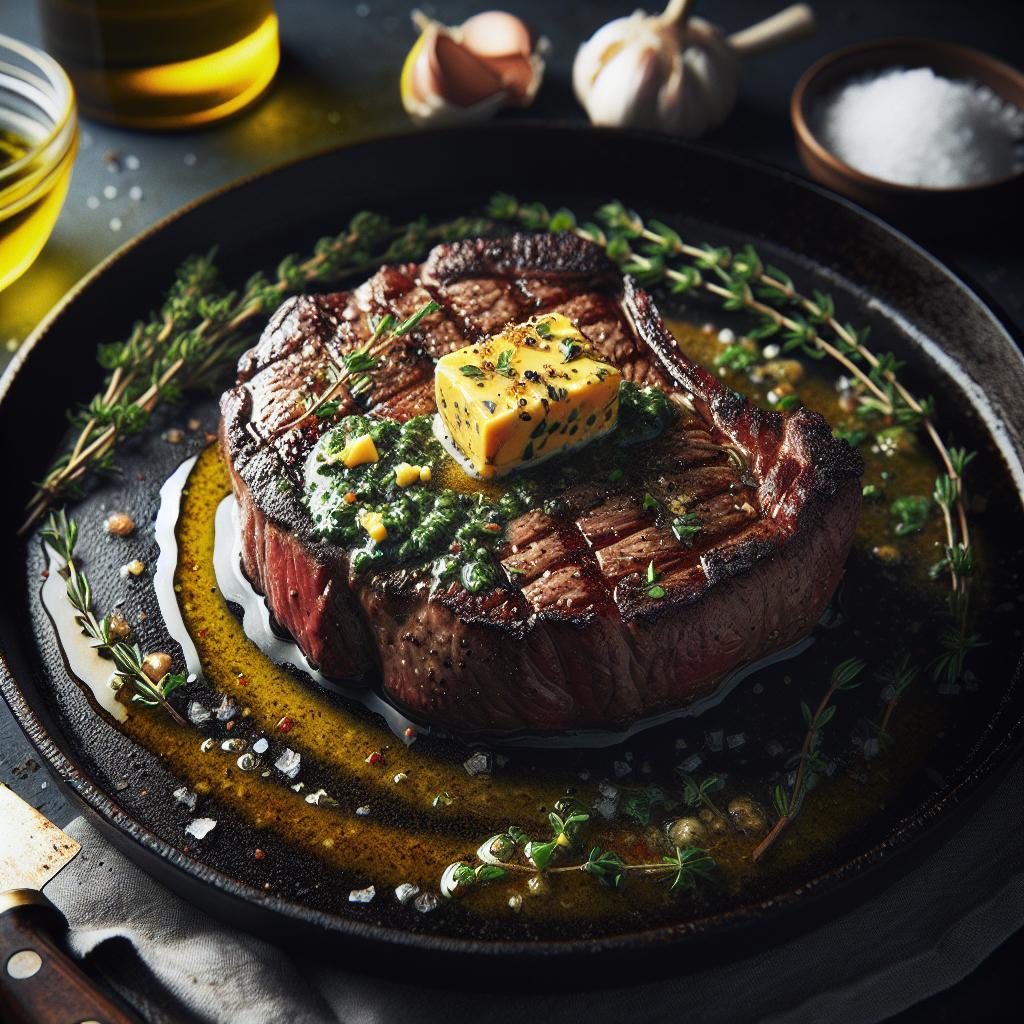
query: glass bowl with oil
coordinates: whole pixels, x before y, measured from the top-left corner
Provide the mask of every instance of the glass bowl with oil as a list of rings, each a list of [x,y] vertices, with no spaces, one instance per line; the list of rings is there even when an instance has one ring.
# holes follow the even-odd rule
[[[78,143],[78,121],[73,87],[61,67],[45,53],[0,33],[0,291],[15,280],[31,265],[50,235],[65,199]]]

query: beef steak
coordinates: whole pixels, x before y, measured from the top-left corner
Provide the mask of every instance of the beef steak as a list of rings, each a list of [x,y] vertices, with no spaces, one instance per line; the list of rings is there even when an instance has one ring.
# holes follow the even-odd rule
[[[326,675],[377,678],[385,696],[417,720],[463,733],[616,729],[706,696],[735,668],[791,645],[812,628],[838,584],[859,511],[861,458],[806,408],[782,415],[752,405],[682,353],[646,292],[616,270],[599,248],[570,235],[520,235],[439,245],[421,265],[386,266],[354,291],[290,299],[273,315],[260,342],[240,359],[236,384],[222,396],[221,444],[240,508],[244,569],[275,617]],[[508,525],[500,558],[517,573],[488,594],[470,594],[458,584],[431,587],[429,571],[413,565],[356,577],[346,551],[315,537],[301,495],[304,461],[331,421],[311,419],[287,430],[328,361],[367,342],[370,318],[387,313],[406,318],[431,298],[442,307],[389,350],[374,379],[370,413],[400,420],[434,410],[433,369],[436,358],[540,312],[561,311],[578,325],[600,358],[619,366],[625,379],[664,389],[684,412],[674,427],[638,452],[628,487],[584,479],[566,489],[557,515],[533,509]],[[682,544],[643,499],[646,495],[683,495],[704,526],[689,546]],[[663,596],[650,597],[645,570],[653,559]],[[339,415],[365,409],[343,390]]]

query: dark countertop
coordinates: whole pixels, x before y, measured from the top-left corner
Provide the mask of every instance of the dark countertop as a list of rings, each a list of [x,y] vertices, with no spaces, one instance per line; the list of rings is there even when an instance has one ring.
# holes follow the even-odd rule
[[[359,4],[329,0],[278,0],[283,50],[281,71],[266,96],[234,120],[202,131],[163,135],[135,133],[83,121],[81,147],[68,197],[52,237],[34,266],[0,296],[0,369],[40,319],[80,277],[133,236],[182,205],[241,176],[323,148],[410,129],[398,98],[398,69],[416,35],[407,17],[411,4],[377,0]],[[1024,36],[1015,28],[1018,3],[947,0],[861,0],[837,3],[817,0],[819,28],[815,38],[747,62],[740,102],[727,124],[704,141],[709,145],[800,172],[789,125],[788,99],[798,75],[817,57],[846,44],[896,35],[926,35],[976,46],[1019,66],[1024,65]],[[546,80],[531,112],[501,116],[583,120],[570,89],[571,64],[577,43],[610,18],[630,12],[637,4],[629,0],[550,4],[529,0],[508,0],[502,6],[517,12],[553,42]],[[939,235],[923,243],[999,305],[1024,335],[1024,258],[1012,231],[997,239],[991,233],[951,242]],[[1012,1005],[1016,992],[1014,969],[1024,951],[1024,936],[1020,932],[964,982],[898,1017],[900,1023],[960,1021],[983,1005]],[[74,814],[39,765],[5,705],[0,702],[0,778],[61,825]],[[732,32],[785,7],[785,0],[704,0],[696,9]],[[40,42],[33,4],[18,0],[0,10],[0,31],[32,43]],[[457,23],[484,6],[477,0],[445,0],[422,8],[447,23]],[[89,345],[108,338],[83,339]]]

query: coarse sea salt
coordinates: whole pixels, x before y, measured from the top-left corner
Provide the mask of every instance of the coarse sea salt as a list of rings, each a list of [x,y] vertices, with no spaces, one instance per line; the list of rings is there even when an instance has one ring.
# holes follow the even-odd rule
[[[894,68],[853,78],[815,102],[809,118],[813,133],[828,150],[852,167],[873,177],[904,185],[946,188],[980,184],[1005,177],[1024,168],[1024,112],[975,81],[946,79],[929,68]]]

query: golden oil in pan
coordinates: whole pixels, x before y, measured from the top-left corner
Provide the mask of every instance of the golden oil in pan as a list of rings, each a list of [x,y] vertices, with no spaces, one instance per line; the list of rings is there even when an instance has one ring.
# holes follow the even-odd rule
[[[74,159],[77,149],[77,130],[64,151],[60,152],[54,147],[46,147],[35,156],[34,152],[46,139],[30,140],[4,125],[0,110],[0,291],[19,277],[32,263],[51,234],[69,187]]]
[[[256,99],[272,81],[279,62],[278,24],[272,0],[38,0],[47,50],[61,63],[74,82],[82,110],[91,117],[129,127],[160,130],[191,127],[228,117]]]

